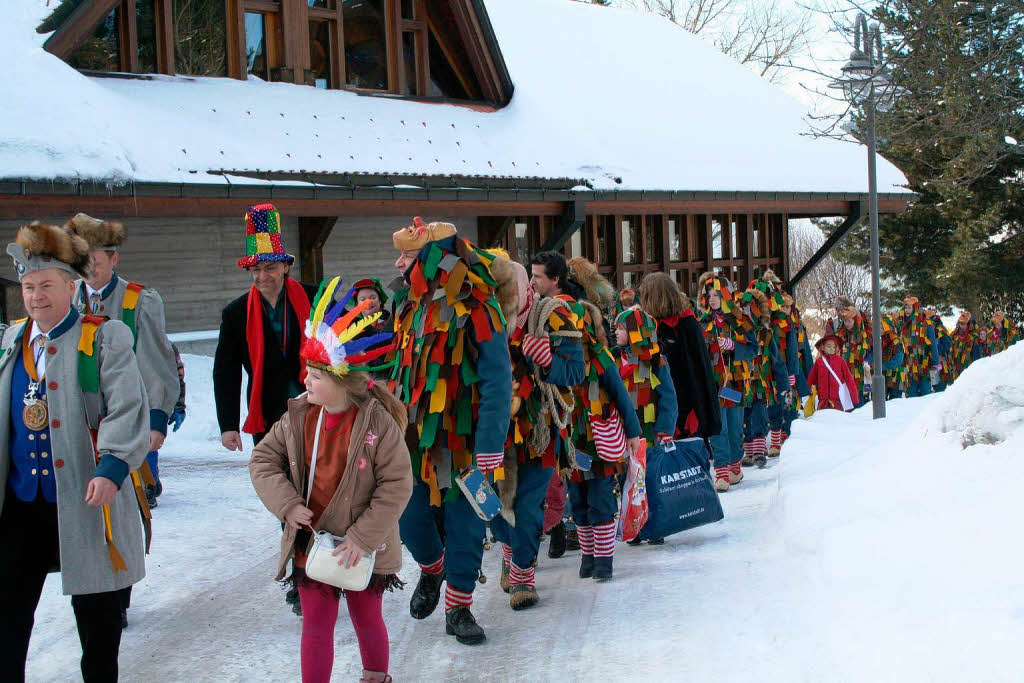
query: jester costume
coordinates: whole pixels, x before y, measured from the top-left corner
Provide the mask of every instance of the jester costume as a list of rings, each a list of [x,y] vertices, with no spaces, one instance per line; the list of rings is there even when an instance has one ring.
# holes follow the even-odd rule
[[[985,355],[985,347],[980,338],[981,334],[976,320],[970,312],[964,311],[960,316],[954,330],[951,335],[952,342],[948,358],[948,368],[944,366],[943,371],[949,373],[947,381],[952,382],[973,362]]]
[[[865,405],[870,397],[870,376],[866,371],[864,365],[870,355],[872,347],[872,333],[871,326],[857,307],[852,305],[841,308],[839,312],[840,323],[833,332],[843,341],[842,354],[855,380],[859,399],[857,407]]]
[[[933,391],[938,392],[944,391],[948,384],[952,382],[950,353],[952,345],[952,338],[945,325],[934,309],[924,311],[935,328],[936,340],[940,362],[940,368],[933,387]]]
[[[423,571],[409,607],[413,618],[426,618],[436,609],[441,581],[446,579],[446,630],[465,644],[482,642],[486,637],[469,610],[482,559],[485,524],[456,485],[455,478],[475,466],[486,474],[500,469],[511,401],[511,369],[503,316],[495,296],[496,283],[488,269],[495,257],[456,235],[455,225],[417,221],[392,236],[397,250],[417,255],[402,275],[408,287],[395,291],[396,362],[389,387],[409,409],[408,442],[415,481],[412,497],[400,520],[401,539]],[[445,538],[438,531],[431,507],[443,506]]]
[[[785,292],[783,296],[785,305],[789,310],[789,324],[793,335],[787,338],[784,354],[787,366],[793,376],[793,383],[792,387],[797,392],[785,413],[782,440],[782,444],[790,437],[793,421],[798,417],[800,409],[800,402],[799,397],[807,397],[812,392],[806,378],[813,367],[814,361],[808,338],[807,330],[801,319],[799,309],[792,297]],[[795,366],[796,373],[792,372]]]
[[[1019,330],[1005,315],[1002,311],[996,311],[991,318],[991,324],[985,331],[985,338],[987,355],[993,355],[1002,351],[1008,348],[1016,342],[1019,335]]]
[[[575,389],[577,408],[574,414],[573,435],[576,449],[592,459],[588,470],[577,468],[579,458],[574,456],[559,465],[564,469],[570,469],[569,496],[582,554],[579,577],[600,580],[612,579],[616,524],[618,510],[617,475],[623,471],[626,453],[608,461],[595,443],[594,424],[613,424],[620,421],[626,439],[641,436],[642,431],[631,401],[607,345],[600,311],[591,303],[562,294],[557,297],[566,302],[574,315],[580,332],[586,375],[585,380]]]
[[[883,363],[882,368],[885,379],[887,400],[902,397],[904,389],[907,385],[907,374],[904,362],[906,355],[903,339],[899,334],[893,317],[885,313],[882,317],[882,341]],[[866,360],[870,365],[874,366],[873,349],[869,348]]]
[[[719,491],[727,491],[731,485],[738,484],[743,477],[741,467],[744,408],[753,404],[753,363],[758,343],[753,321],[739,302],[735,302],[732,285],[726,278],[706,272],[699,280],[701,313],[700,322],[711,358],[711,364],[718,388],[721,414],[721,431],[710,439],[715,468],[715,488]],[[720,297],[718,302],[712,302],[713,295]]]
[[[739,297],[739,302],[749,307],[750,315],[755,320],[757,345],[752,367],[752,402],[744,409],[743,457],[740,464],[763,466],[767,463],[768,435],[770,430],[779,430],[778,443],[781,448],[781,430],[784,420],[785,406],[789,398],[789,376],[776,340],[776,325],[788,327],[788,323],[781,314],[782,296],[770,286],[763,291],[760,287],[765,281],[755,281],[750,288]]]
[[[673,436],[678,416],[678,403],[669,367],[659,348],[656,321],[642,310],[635,308],[620,313],[615,320],[616,327],[623,326],[628,336],[629,344],[620,347],[620,373],[637,415],[646,441],[650,447]]]
[[[896,328],[903,342],[905,355],[904,360],[904,368],[906,372],[906,396],[909,398],[931,394],[931,370],[940,366],[939,352],[934,325],[921,309],[919,300],[915,297],[905,297],[905,309],[899,312],[895,317]]]
[[[574,315],[566,303],[552,298],[542,298],[529,290],[526,271],[520,264],[508,262],[522,284],[520,291],[525,301],[506,315],[512,324],[509,340],[513,382],[512,419],[505,443],[504,480],[497,483],[503,506],[502,512],[491,521],[491,531],[502,546],[502,588],[510,594],[510,607],[520,611],[539,601],[535,586],[535,564],[544,527],[544,503],[550,481],[559,462],[567,458],[574,401],[573,387],[583,382],[585,369],[579,332]]]
[[[757,462],[764,464],[763,457],[776,457],[780,455],[785,433],[787,414],[791,409],[790,389],[795,385],[799,370],[796,349],[796,334],[791,325],[790,315],[786,310],[786,296],[781,289],[781,280],[769,269],[760,277],[751,282],[748,288],[764,295],[763,305],[767,306],[771,342],[767,346],[769,352],[773,343],[776,348],[768,363],[761,366],[763,370],[767,370],[766,379],[774,385],[774,398],[767,402],[766,412],[768,433],[764,444],[755,442],[750,444],[750,453]]]

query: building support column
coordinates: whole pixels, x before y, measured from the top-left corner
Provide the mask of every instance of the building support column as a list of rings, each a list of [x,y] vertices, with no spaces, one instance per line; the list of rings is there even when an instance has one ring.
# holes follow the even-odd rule
[[[337,221],[337,217],[298,217],[301,276],[301,280],[308,283],[317,284],[324,278],[323,248]]]

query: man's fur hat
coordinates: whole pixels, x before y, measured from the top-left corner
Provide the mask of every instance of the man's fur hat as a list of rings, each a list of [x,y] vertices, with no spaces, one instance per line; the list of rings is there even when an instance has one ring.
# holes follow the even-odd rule
[[[65,229],[84,238],[88,243],[91,250],[106,250],[115,251],[126,239],[125,229],[122,223],[117,221],[107,221],[94,218],[83,213],[79,213],[66,222]]]
[[[19,229],[14,243],[7,244],[7,252],[14,260],[19,279],[29,273],[52,268],[60,269],[77,278],[87,278],[90,250],[89,245],[85,239],[71,232],[67,228],[34,221]]]
[[[599,273],[597,265],[580,256],[568,261],[569,277],[584,289],[587,300],[594,304],[601,310],[605,310],[615,302],[615,289],[605,277]]]
[[[526,302],[520,301],[519,280],[517,276],[517,264],[510,260],[508,253],[505,250],[498,248],[484,250],[496,256],[489,267],[489,271],[497,284],[495,295],[506,322],[506,328],[510,330],[514,329],[519,312]]]

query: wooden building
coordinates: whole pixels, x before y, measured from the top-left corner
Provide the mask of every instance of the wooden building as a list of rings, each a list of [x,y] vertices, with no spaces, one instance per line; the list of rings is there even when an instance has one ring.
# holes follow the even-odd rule
[[[129,229],[120,272],[163,293],[171,331],[216,329],[222,305],[248,288],[248,276],[234,265],[244,246],[242,216],[248,205],[272,200],[285,218],[284,240],[305,280],[339,272],[348,280],[373,274],[387,281],[394,272],[390,234],[416,216],[451,219],[465,235],[484,245],[504,245],[518,260],[552,247],[593,259],[618,286],[634,285],[646,272],[667,271],[691,294],[701,273],[713,268],[742,283],[770,267],[788,278],[788,226],[791,219],[819,216],[861,217],[867,181],[862,147],[809,136],[798,104],[698,39],[659,18],[562,0],[100,0],[65,0],[47,17],[26,9],[10,19],[23,28],[24,42],[10,47],[38,72],[7,94],[13,123],[0,131],[0,238],[9,239],[20,224],[32,219],[62,221],[75,212],[123,220]],[[879,163],[882,212],[902,211],[911,197],[897,168]],[[61,106],[38,106],[40,93],[60,92]]]

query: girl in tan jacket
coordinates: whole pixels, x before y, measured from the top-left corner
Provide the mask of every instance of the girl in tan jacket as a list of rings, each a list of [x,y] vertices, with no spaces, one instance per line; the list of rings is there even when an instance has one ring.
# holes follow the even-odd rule
[[[344,312],[348,297],[328,306],[340,281],[336,277],[315,301],[301,351],[306,364],[306,393],[288,402],[288,410],[253,451],[249,468],[255,489],[266,507],[285,523],[277,579],[284,579],[288,561],[294,557],[294,571],[288,579],[298,586],[303,616],[301,663],[303,683],[329,682],[333,666],[334,631],[340,596],[344,594],[359,646],[364,670],[360,681],[390,681],[388,636],[382,615],[383,591],[403,586],[397,575],[402,563],[398,521],[412,492],[411,466],[404,435],[407,420],[405,406],[369,377],[373,361],[384,353],[390,335],[380,334],[355,339],[373,315],[356,322],[361,307]],[[364,591],[344,591],[314,580],[304,575],[305,557],[313,528],[347,538],[333,551],[340,565],[355,566],[364,552],[377,551],[371,583]],[[313,446],[319,427],[320,433],[316,467],[311,487],[308,482]]]

